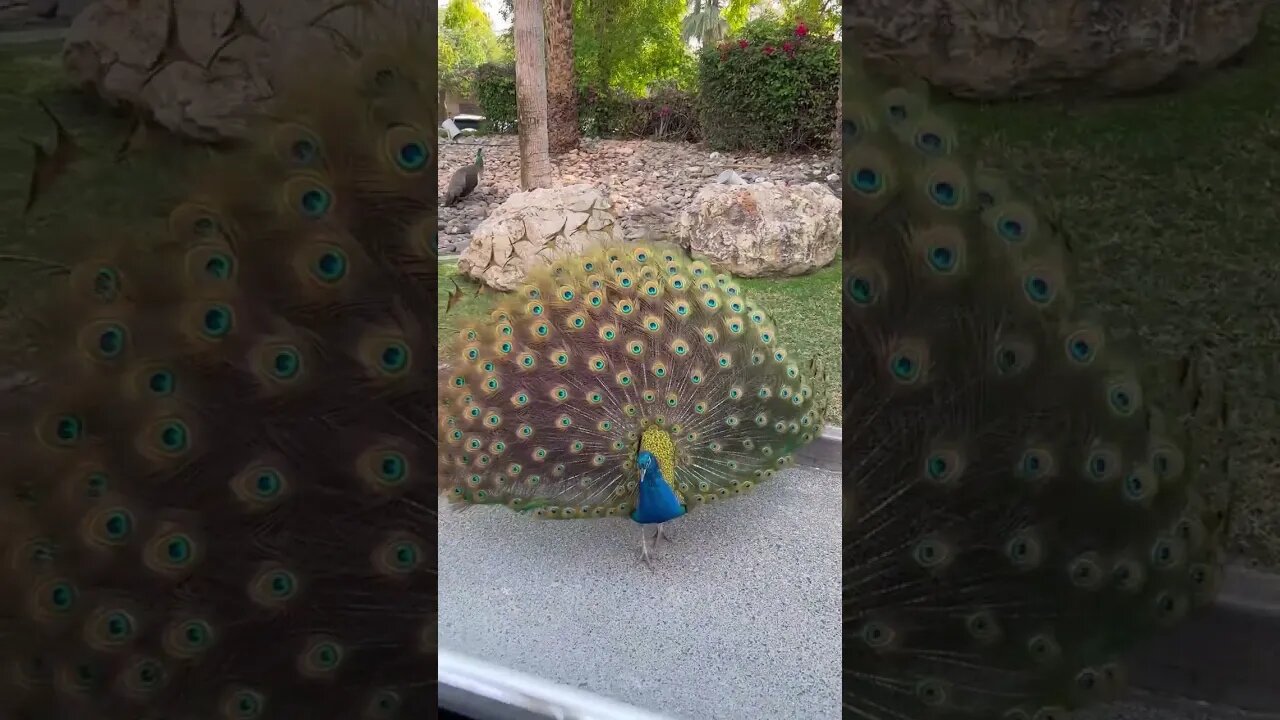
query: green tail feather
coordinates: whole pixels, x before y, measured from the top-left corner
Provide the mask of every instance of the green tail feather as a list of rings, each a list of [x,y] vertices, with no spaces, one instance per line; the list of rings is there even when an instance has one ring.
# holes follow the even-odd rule
[[[575,518],[626,515],[632,509],[639,475],[633,464],[644,432],[653,428],[669,439],[672,472],[663,471],[687,504],[706,503],[745,491],[791,463],[795,452],[821,432],[824,379],[819,368],[789,354],[770,319],[731,278],[667,246],[622,245],[600,247],[533,273],[522,289],[496,307],[489,321],[461,327],[440,384],[441,492],[463,503],[501,504],[542,517]]]
[[[5,718],[276,717],[424,718],[434,706],[436,488],[429,464],[436,452],[427,390],[437,370],[424,332],[434,327],[435,213],[436,104],[429,27],[396,20],[392,30],[356,42],[374,52],[317,56],[283,86],[256,140],[199,172],[187,200],[172,210],[165,235],[89,236],[85,254],[43,308],[27,317],[21,335],[31,339],[34,358],[16,350],[0,362],[34,378],[6,394],[0,429],[0,713]]]
[[[1131,356],[1078,307],[1069,251],[1051,219],[1005,175],[969,161],[955,135],[921,95],[898,89],[881,92],[851,58],[844,77],[845,127],[844,429],[846,444],[844,494],[845,713],[876,720],[927,718],[1060,718],[1069,710],[1113,697],[1122,687],[1121,661],[1131,646],[1213,598],[1220,554],[1218,518],[1201,498],[1201,450],[1190,447],[1184,416],[1202,424],[1197,434],[1212,438],[1222,408],[1209,375],[1185,373],[1189,402],[1163,415],[1150,406],[1151,394]]]

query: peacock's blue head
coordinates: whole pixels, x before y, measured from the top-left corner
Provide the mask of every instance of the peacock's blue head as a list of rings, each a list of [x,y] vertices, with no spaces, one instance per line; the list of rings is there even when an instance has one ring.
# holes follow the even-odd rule
[[[637,456],[637,465],[641,473],[641,482],[650,482],[658,479],[660,472],[657,460],[653,454],[647,450],[641,450]]]

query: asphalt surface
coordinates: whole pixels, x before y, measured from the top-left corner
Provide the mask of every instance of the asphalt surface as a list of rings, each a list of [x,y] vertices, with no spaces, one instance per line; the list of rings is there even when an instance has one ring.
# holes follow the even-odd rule
[[[786,471],[745,496],[696,510],[669,525],[672,543],[659,546],[659,559],[652,570],[639,563],[639,527],[627,519],[544,521],[524,517],[503,508],[441,509],[439,524],[439,639],[441,647],[670,716],[689,720],[826,719],[840,717],[840,582],[841,510],[838,474],[800,468]]]

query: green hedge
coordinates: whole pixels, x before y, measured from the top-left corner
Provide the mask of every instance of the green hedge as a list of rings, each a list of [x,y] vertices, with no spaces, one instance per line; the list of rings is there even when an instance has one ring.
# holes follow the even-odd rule
[[[767,153],[825,149],[830,148],[838,118],[837,97],[840,74],[839,44],[831,38],[813,36],[802,26],[784,25],[773,19],[764,18],[748,23],[739,37],[702,50],[699,59],[699,109],[706,142],[717,150],[748,150]]]
[[[488,63],[477,67],[475,79],[476,100],[486,118],[485,131],[503,133],[514,131],[518,119],[517,111],[515,73],[514,65]]]

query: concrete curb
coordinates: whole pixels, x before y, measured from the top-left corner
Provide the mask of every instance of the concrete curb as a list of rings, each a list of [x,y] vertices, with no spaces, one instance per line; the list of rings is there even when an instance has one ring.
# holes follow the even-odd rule
[[[796,452],[796,465],[816,468],[827,471],[840,472],[842,465],[842,431],[840,427],[826,425],[819,436],[810,444]]]
[[[1169,634],[1156,638],[1140,650],[1131,663],[1131,681],[1134,686],[1154,692],[1178,696],[1204,702],[1227,705],[1251,712],[1280,713],[1280,576],[1229,564],[1218,601]]]

